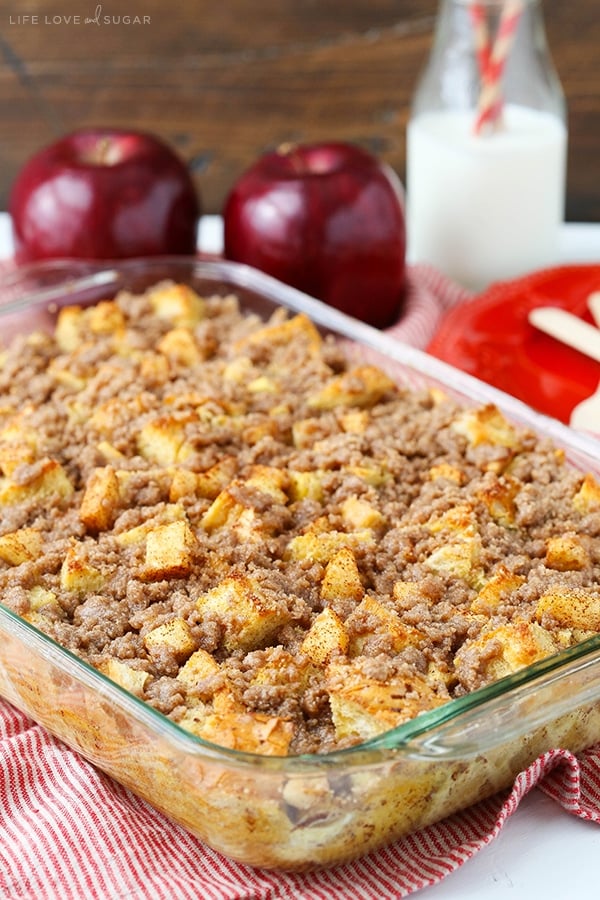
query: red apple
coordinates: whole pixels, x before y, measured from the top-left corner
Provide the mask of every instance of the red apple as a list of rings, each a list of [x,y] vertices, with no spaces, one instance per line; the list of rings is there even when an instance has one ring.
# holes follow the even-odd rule
[[[352,144],[332,142],[286,146],[264,155],[239,178],[228,195],[224,208],[224,250],[226,258],[249,264],[354,316],[381,328],[388,326],[397,319],[402,304],[405,273],[406,236],[403,187],[393,171],[370,153]]]
[[[16,258],[20,262],[61,257],[100,259],[194,253],[200,208],[199,197],[185,164],[167,144],[153,134],[110,128],[77,130],[41,149],[27,161],[16,177],[9,199],[9,209],[12,219]]]

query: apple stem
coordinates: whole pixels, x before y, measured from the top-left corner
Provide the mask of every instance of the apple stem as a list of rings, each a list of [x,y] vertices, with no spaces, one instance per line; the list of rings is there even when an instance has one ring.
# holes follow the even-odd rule
[[[88,163],[100,166],[108,166],[113,165],[118,162],[120,157],[118,148],[112,140],[108,137],[102,137],[90,146],[83,155],[83,159]]]

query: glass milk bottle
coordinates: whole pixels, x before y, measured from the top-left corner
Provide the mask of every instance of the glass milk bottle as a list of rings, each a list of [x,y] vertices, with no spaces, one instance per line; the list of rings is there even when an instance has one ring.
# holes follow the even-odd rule
[[[417,87],[407,131],[407,205],[408,257],[411,262],[428,262],[465,287],[478,291],[494,281],[509,279],[555,263],[559,229],[564,217],[567,143],[566,109],[561,87],[550,58],[544,30],[541,0],[441,0],[431,55]]]

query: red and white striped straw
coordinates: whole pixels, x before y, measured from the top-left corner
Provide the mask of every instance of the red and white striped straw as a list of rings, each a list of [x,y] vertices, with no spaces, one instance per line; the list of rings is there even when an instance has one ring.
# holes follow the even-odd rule
[[[500,123],[503,104],[502,89],[502,80],[507,60],[512,49],[523,8],[523,0],[506,0],[502,9],[497,34],[489,50],[482,49],[481,26],[476,23],[484,10],[471,10],[475,31],[475,39],[479,65],[485,61],[485,67],[482,71],[482,88],[480,94],[475,129],[476,133],[496,129]],[[473,5],[481,7],[481,3]]]
[[[475,46],[480,78],[483,80],[486,76],[490,60],[491,52],[491,42],[486,12],[484,4],[479,2],[472,2],[469,8],[475,41]]]

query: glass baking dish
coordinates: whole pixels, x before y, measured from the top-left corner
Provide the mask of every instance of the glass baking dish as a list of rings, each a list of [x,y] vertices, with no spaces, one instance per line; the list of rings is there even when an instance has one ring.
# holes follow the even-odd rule
[[[342,863],[457,811],[511,784],[516,774],[548,748],[560,746],[576,752],[600,740],[600,634],[423,715],[356,747],[321,755],[270,757],[225,749],[194,736],[66,650],[10,610],[0,605],[0,694],[94,764],[219,851],[240,862],[258,867],[300,870]],[[167,258],[103,264],[60,262],[37,264],[10,272],[0,284],[0,324],[4,338],[51,324],[60,305],[93,303],[125,289],[139,292],[165,278],[187,283],[202,294],[236,293],[244,308],[268,317],[278,306],[307,314],[323,331],[337,335],[350,354],[372,361],[412,388],[437,387],[468,405],[494,403],[508,418],[553,439],[574,467],[600,475],[600,443],[534,411],[511,397],[246,266],[219,261]]]

